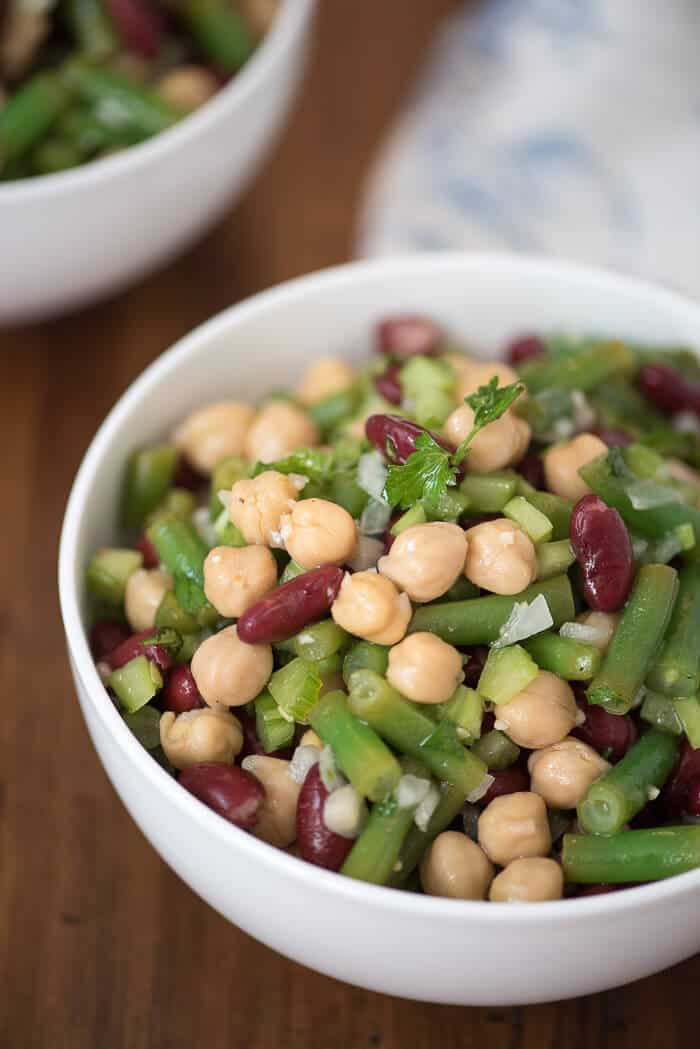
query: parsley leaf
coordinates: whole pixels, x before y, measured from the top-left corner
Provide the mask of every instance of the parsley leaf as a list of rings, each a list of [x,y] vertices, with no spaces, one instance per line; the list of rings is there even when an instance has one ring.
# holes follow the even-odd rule
[[[421,499],[433,508],[437,506],[447,487],[456,485],[458,467],[468,452],[470,443],[480,430],[503,415],[525,389],[521,383],[514,383],[499,389],[497,375],[486,385],[481,387],[473,394],[465,398],[465,402],[472,408],[474,415],[472,428],[453,455],[444,450],[426,430],[416,438],[414,451],[403,465],[389,463],[385,491],[385,496],[390,505],[408,509]],[[390,447],[387,451],[388,458],[392,459]]]
[[[450,456],[433,438],[429,432],[419,434],[415,442],[415,450],[403,465],[389,464],[385,491],[385,495],[390,505],[408,509],[421,499],[435,506],[447,486],[454,485],[456,481],[456,470],[451,463]]]

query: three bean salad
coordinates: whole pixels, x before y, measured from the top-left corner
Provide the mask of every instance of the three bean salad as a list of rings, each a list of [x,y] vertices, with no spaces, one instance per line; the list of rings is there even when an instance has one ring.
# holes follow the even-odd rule
[[[86,572],[95,612],[90,645],[109,696],[140,743],[187,790],[227,821],[304,860],[355,879],[439,896],[494,901],[540,901],[604,891],[665,878],[700,866],[700,367],[690,349],[636,346],[616,339],[526,335],[507,345],[502,362],[475,359],[430,318],[405,314],[382,320],[372,334],[375,352],[359,370],[338,357],[316,360],[293,389],[272,393],[256,406],[227,399],[196,408],[163,442],[134,449],[124,472],[121,525],[130,545],[97,550]]]
[[[133,146],[160,133],[209,100],[248,59],[274,17],[278,0],[10,0],[0,4],[0,182],[61,171]]]

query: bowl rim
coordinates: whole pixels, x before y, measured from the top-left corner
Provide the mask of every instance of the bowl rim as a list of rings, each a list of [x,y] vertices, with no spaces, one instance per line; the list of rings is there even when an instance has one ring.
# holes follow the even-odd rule
[[[700,888],[700,870],[691,871],[660,881],[618,892],[538,903],[537,907],[516,907],[484,901],[466,901],[432,897],[352,880],[303,861],[260,840],[224,820],[181,787],[137,741],[107,697],[90,652],[87,636],[81,621],[79,596],[84,568],[77,556],[77,541],[82,518],[88,506],[91,487],[112,437],[153,386],[160,386],[189,356],[198,354],[207,341],[251,317],[296,300],[317,289],[336,288],[340,293],[358,279],[380,277],[388,270],[394,273],[429,274],[437,267],[464,271],[489,269],[492,273],[519,270],[546,280],[561,277],[586,280],[598,286],[643,293],[677,313],[686,315],[700,327],[700,304],[660,285],[597,267],[525,255],[484,252],[443,252],[354,261],[288,280],[225,309],[184,336],[148,366],[120,396],[91,441],[78,470],[67,503],[60,539],[59,558],[59,599],[70,659],[94,714],[111,740],[160,796],[228,848],[233,849],[288,878],[297,879],[312,888],[397,914],[418,914],[443,921],[468,920],[524,924],[562,920],[580,922],[600,914],[608,916],[634,908],[645,909]]]
[[[176,123],[153,137],[106,158],[60,172],[0,183],[0,205],[20,204],[39,195],[54,196],[84,189],[89,184],[98,186],[113,177],[139,170],[155,160],[186,145],[187,141],[206,131],[230,110],[243,105],[303,33],[314,11],[316,0],[280,0],[280,8],[270,28],[238,73],[205,104]]]

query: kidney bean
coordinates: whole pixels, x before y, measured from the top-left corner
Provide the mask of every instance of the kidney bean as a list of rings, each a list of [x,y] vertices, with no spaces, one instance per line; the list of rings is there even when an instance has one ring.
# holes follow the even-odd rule
[[[494,729],[495,723],[495,714],[491,711],[484,711],[481,724],[481,736],[483,736]]]
[[[171,669],[172,661],[166,649],[158,645],[149,645],[145,646],[140,642],[155,635],[156,629],[151,629],[132,634],[107,655],[106,661],[113,669],[117,669],[138,656],[144,655],[154,663],[164,675]]]
[[[331,566],[325,566],[306,572],[283,584],[257,602],[240,617],[237,624],[238,637],[243,641],[250,644],[280,642],[293,636],[306,626],[321,619],[327,614],[337,595],[344,576],[343,569]]]
[[[517,366],[538,356],[545,351],[546,347],[543,339],[536,335],[531,334],[518,336],[509,343],[506,349],[505,356],[506,361],[513,366]]]
[[[524,457],[515,467],[516,471],[531,485],[536,489],[541,490],[545,488],[545,479],[543,462],[541,456],[535,453],[528,453]]]
[[[668,818],[675,819],[679,817],[685,809],[687,802],[690,784],[696,780],[700,780],[700,748],[694,749],[690,746],[688,740],[684,738],[682,742],[677,766],[662,790],[665,811]]]
[[[625,885],[618,885],[601,883],[583,886],[579,889],[578,896],[593,896],[601,894],[605,894],[617,891],[622,888],[629,887]]]
[[[206,479],[200,474],[181,456],[178,461],[173,479],[173,486],[186,489],[193,492],[198,492],[206,483]]]
[[[103,660],[119,645],[129,637],[129,629],[119,622],[106,620],[95,623],[90,632],[90,647],[95,660]]]
[[[155,568],[159,565],[160,560],[156,550],[153,544],[147,535],[143,534],[136,543],[136,549],[143,555],[143,567],[147,569]]]
[[[685,812],[694,817],[700,818],[700,776],[695,776],[687,783],[687,790],[684,808]]]
[[[479,802],[480,805],[485,806],[498,797],[517,792],[528,791],[530,787],[530,778],[528,772],[521,766],[515,765],[503,770],[493,770],[488,773],[495,779]]]
[[[459,650],[470,657],[464,667],[464,683],[467,687],[476,688],[489,652],[488,646],[464,646]]]
[[[418,436],[423,433],[429,433],[439,446],[448,451],[454,451],[453,447],[438,434],[399,416],[390,414],[374,414],[367,419],[365,425],[365,432],[368,439],[383,455],[387,456],[387,448],[391,448],[391,454],[395,463],[403,464],[415,450],[415,442]]]
[[[159,11],[150,3],[144,3],[140,0],[107,0],[107,7],[120,35],[131,50],[147,58],[155,57],[160,48],[164,32],[164,21]]]
[[[257,822],[260,810],[265,798],[265,791],[261,783],[251,774],[235,766],[222,763],[211,762],[197,764],[181,771],[178,778],[181,785],[218,814],[240,828],[249,830],[253,828]]]
[[[619,513],[605,504],[598,496],[590,494],[583,497],[575,506],[571,517],[570,538],[575,555],[582,571],[584,597],[591,608],[605,612],[619,611],[627,599],[634,578],[634,563],[631,541],[625,525]]]
[[[374,383],[376,389],[381,396],[392,404],[400,405],[402,398],[402,390],[399,378],[400,365],[394,364],[389,367],[384,373],[375,377]]]
[[[400,358],[407,358],[418,355],[433,355],[437,353],[443,340],[443,332],[433,320],[421,315],[404,315],[387,318],[377,325],[375,347],[377,352]]]
[[[328,829],[323,820],[323,811],[325,802],[329,794],[322,781],[318,764],[314,764],[307,773],[298,798],[296,816],[297,845],[300,857],[311,863],[329,870],[338,871],[355,842],[351,839],[345,838]]]
[[[651,363],[641,367],[638,379],[639,387],[648,400],[663,411],[673,413],[688,411],[700,414],[700,384],[688,380],[677,370],[667,365]]]
[[[176,665],[168,674],[161,696],[162,705],[165,710],[173,711],[177,714],[204,707],[205,703],[197,687],[193,676],[189,667],[185,665]]]
[[[607,760],[614,764],[619,761],[635,742],[638,735],[636,724],[629,715],[613,715],[599,706],[589,705],[581,696],[581,690],[578,689],[577,705],[584,714],[586,719],[584,723],[574,728],[571,734],[587,743]]]
[[[612,427],[592,427],[589,432],[600,438],[608,447],[624,447],[632,443],[634,439],[628,432],[620,428]]]

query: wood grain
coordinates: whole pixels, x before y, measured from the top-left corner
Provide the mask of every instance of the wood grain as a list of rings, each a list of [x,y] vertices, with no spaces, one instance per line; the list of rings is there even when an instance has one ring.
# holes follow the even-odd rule
[[[200,245],[163,271],[109,302],[52,323],[0,333],[0,438],[3,490],[0,628],[0,1046],[9,1049],[350,1049],[672,1049],[697,1044],[696,1001],[700,959],[623,990],[567,1003],[523,1009],[464,1009],[419,1005],[352,989],[286,961],[233,928],[195,897],[161,862],[128,818],[110,787],[87,738],[69,680],[54,582],[57,539],[69,483],[94,430],[111,404],[143,366],[188,329],[231,302],[284,278],[342,260],[351,253],[355,207],[371,153],[409,84],[432,30],[456,0],[321,0],[318,45],[301,104],[282,143],[245,199]],[[416,965],[430,964],[430,946]]]

